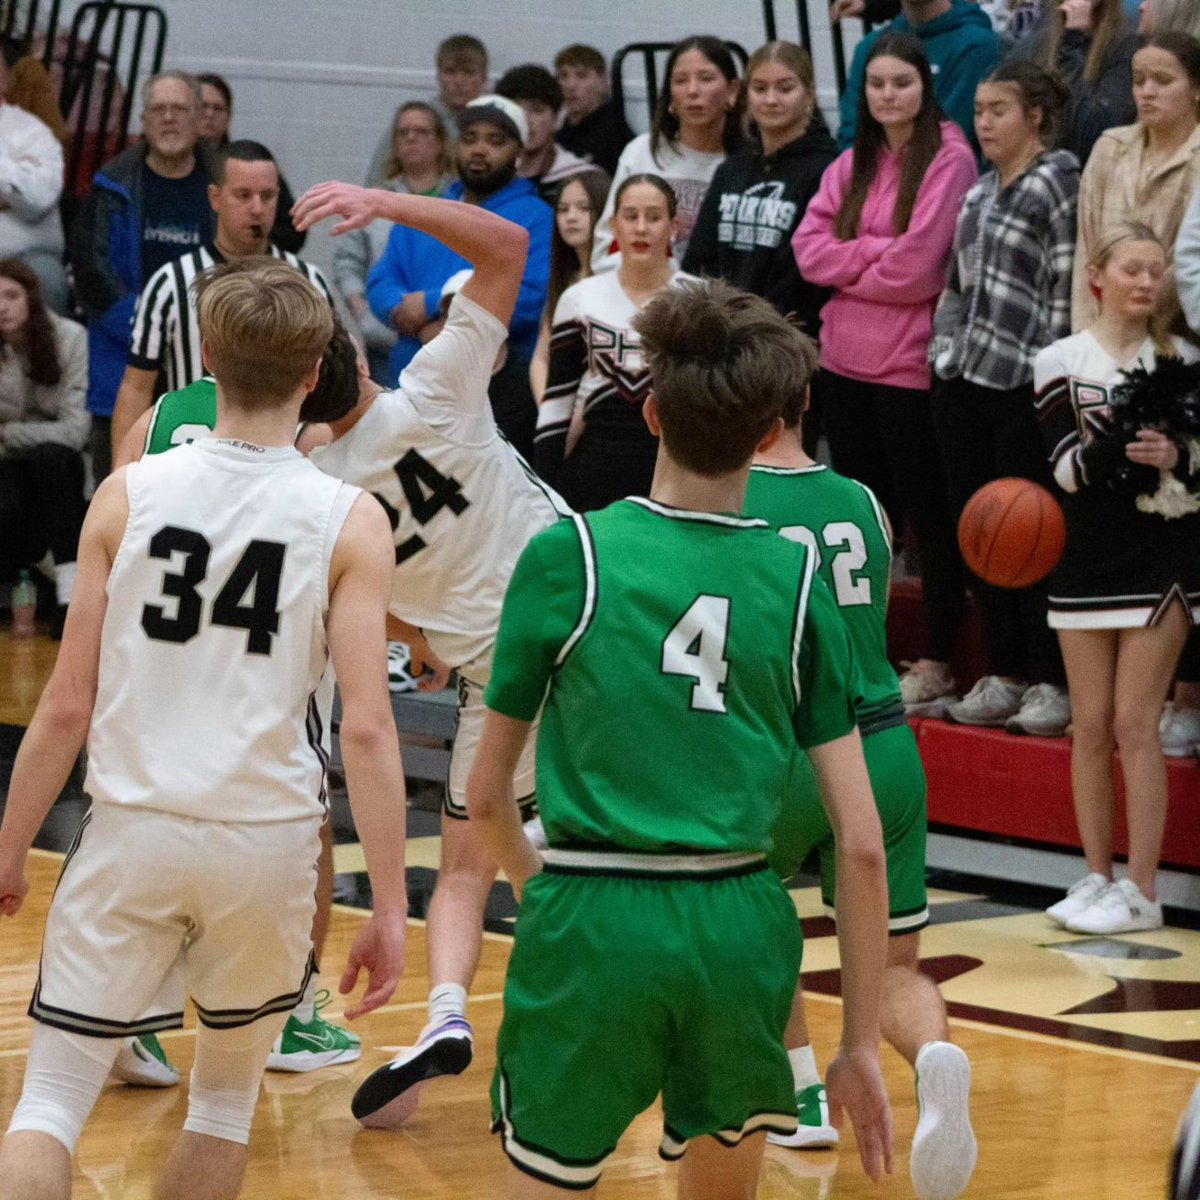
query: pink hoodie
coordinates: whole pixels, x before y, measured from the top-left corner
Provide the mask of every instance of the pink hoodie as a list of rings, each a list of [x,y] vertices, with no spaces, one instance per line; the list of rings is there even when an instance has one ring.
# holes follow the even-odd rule
[[[834,219],[850,183],[853,151],[846,151],[826,170],[817,196],[811,201],[792,243],[800,273],[808,282],[836,289],[822,311],[821,362],[825,368],[851,379],[913,389],[929,389],[932,380],[926,358],[936,303],[945,285],[956,223],[967,192],[977,179],[976,158],[957,125],[946,120],[941,125],[943,144],[922,181],[908,230],[897,237],[891,221],[900,181],[900,158],[885,149],[865,203],[856,239],[841,242],[833,231]]]

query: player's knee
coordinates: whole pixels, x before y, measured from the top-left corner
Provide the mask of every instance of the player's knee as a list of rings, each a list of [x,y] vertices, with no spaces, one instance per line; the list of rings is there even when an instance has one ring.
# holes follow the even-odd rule
[[[1141,751],[1159,745],[1159,711],[1157,706],[1135,705],[1118,702],[1112,725],[1112,733],[1118,749],[1125,753]]]
[[[31,1041],[23,1090],[9,1127],[9,1132],[40,1132],[55,1138],[73,1155],[80,1134],[105,1082],[116,1052],[115,1044],[102,1039],[87,1038],[37,1024]]]
[[[198,1084],[193,1073],[189,1091],[188,1112],[184,1127],[185,1131],[204,1135],[245,1145],[248,1141],[262,1077],[256,1077],[252,1086],[244,1084],[240,1087],[215,1088]]]

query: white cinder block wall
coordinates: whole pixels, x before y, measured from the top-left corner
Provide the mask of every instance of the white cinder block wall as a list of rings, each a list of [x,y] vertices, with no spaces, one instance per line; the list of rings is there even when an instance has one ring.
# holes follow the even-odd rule
[[[234,134],[262,141],[276,154],[296,194],[313,183],[334,177],[360,183],[376,142],[400,101],[434,94],[433,51],[443,36],[472,32],[489,46],[494,79],[509,66],[532,61],[550,64],[556,50],[574,41],[593,44],[607,56],[632,41],[670,41],[691,33],[711,33],[738,41],[752,52],[765,38],[761,0],[480,0],[164,0],[159,0],[169,19],[166,64],[196,71],[213,70],[227,77],[235,93]],[[836,93],[829,38],[826,0],[807,0],[816,44],[820,101],[828,117],[836,121]],[[626,82],[634,128],[646,127],[639,59]],[[775,0],[779,37],[797,38],[796,0]],[[327,266],[328,248],[323,235],[311,239],[305,257]],[[62,7],[69,15],[78,4],[69,2]]]

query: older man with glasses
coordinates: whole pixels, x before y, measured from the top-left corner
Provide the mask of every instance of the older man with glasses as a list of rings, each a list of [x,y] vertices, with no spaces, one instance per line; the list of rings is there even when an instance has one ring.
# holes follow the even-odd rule
[[[108,473],[111,415],[128,353],[130,325],[137,299],[145,282],[160,266],[210,241],[216,223],[206,195],[211,176],[207,156],[198,146],[201,99],[199,82],[187,73],[168,71],[149,79],[143,90],[142,139],[99,169],[72,232],[69,247],[79,302],[88,318],[90,369],[88,407],[93,416],[92,453],[97,482]]]

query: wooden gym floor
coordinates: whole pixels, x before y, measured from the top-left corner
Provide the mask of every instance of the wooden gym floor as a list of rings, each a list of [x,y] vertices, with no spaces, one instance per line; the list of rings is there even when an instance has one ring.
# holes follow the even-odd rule
[[[1161,1200],[1174,1124],[1200,1073],[1200,933],[1182,928],[1101,941],[1076,938],[1051,927],[1037,908],[1045,899],[1017,889],[1001,897],[975,881],[935,878],[933,923],[923,936],[925,968],[941,980],[952,1011],[953,1036],[971,1056],[974,1071],[973,1118],[980,1145],[979,1169],[967,1195],[974,1200]],[[411,922],[407,972],[391,1004],[359,1023],[365,1049],[361,1062],[300,1076],[268,1074],[258,1109],[246,1198],[478,1198],[502,1195],[505,1166],[496,1137],[489,1136],[487,1099],[513,907],[508,886],[497,884],[470,1013],[476,1032],[476,1061],[463,1076],[428,1085],[417,1117],[400,1133],[363,1131],[347,1109],[357,1079],[414,1039],[425,1020],[424,928],[419,918]],[[184,1118],[184,1089],[144,1090],[118,1086],[107,1088],[79,1144],[75,1196],[111,1200],[149,1198],[152,1175]],[[0,926],[0,1122],[6,1121],[20,1092],[28,1034],[25,1010],[36,974],[41,928],[64,848],[86,803],[72,787],[56,807],[30,863],[31,895],[18,919]],[[896,1174],[876,1188],[862,1175],[848,1130],[840,1152],[768,1149],[761,1198],[908,1200],[912,1195],[905,1160],[916,1117],[911,1072],[895,1053],[885,1048],[884,1061],[896,1122]],[[820,1063],[833,1052],[839,1028],[836,943],[813,888],[800,879],[792,892],[805,926],[810,1018]],[[53,660],[53,642],[14,643],[0,630],[0,797],[5,791],[15,746]],[[644,1200],[673,1198],[675,1169],[656,1158],[661,1117],[651,1109],[629,1131],[601,1188],[601,1196]],[[326,983],[335,979],[365,910],[361,855],[342,810],[335,808],[339,897],[323,964]],[[436,817],[413,808],[410,815],[409,872],[414,914],[422,914],[437,870]],[[163,1037],[169,1056],[187,1077],[194,1036],[186,1029]]]

